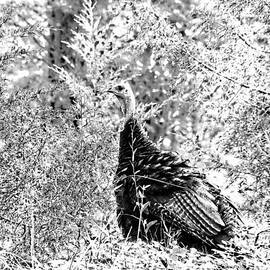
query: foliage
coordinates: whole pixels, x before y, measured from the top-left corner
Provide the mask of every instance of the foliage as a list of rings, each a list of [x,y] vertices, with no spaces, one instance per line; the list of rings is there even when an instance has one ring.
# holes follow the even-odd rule
[[[245,246],[246,253],[233,256],[231,252],[217,252],[207,255],[197,251],[196,249],[188,249],[178,246],[174,241],[166,247],[162,246],[160,243],[154,242],[150,244],[138,240],[137,242],[128,242],[123,239],[119,238],[119,234],[114,230],[109,230],[101,226],[96,237],[89,238],[87,243],[81,243],[80,248],[76,249],[76,255],[68,260],[64,257],[57,259],[51,259],[47,262],[42,264],[38,262],[35,264],[36,269],[43,269],[47,270],[52,269],[113,269],[224,269],[268,269],[269,261],[267,261],[268,254],[266,249],[255,247],[253,242],[249,240],[237,239],[238,244]],[[8,260],[6,264],[6,269],[33,269],[29,266],[24,266],[24,268],[15,260]]]
[[[269,4],[265,1],[211,1],[210,8],[195,5],[192,1],[98,1],[94,6],[87,0],[81,15],[77,19],[84,31],[74,34],[73,42],[69,45],[87,62],[87,82],[58,67],[53,67],[65,83],[52,85],[37,83],[40,77],[31,79],[21,88],[7,81],[7,72],[13,69],[21,58],[32,60],[33,50],[20,41],[34,37],[39,41],[40,27],[15,26],[9,23],[18,11],[14,5],[7,6],[0,21],[0,59],[0,181],[1,221],[0,238],[0,260],[6,269],[19,269],[22,263],[31,259],[34,266],[41,269],[67,267],[78,269],[140,268],[144,267],[182,269],[188,268],[201,269],[206,265],[210,270],[225,266],[229,269],[245,267],[264,269],[270,254],[262,247],[255,247],[250,235],[241,235],[239,241],[245,247],[249,247],[243,264],[231,259],[231,253],[213,257],[177,247],[163,247],[158,244],[130,243],[119,240],[119,232],[115,227],[114,201],[111,184],[117,160],[117,135],[121,125],[113,99],[103,92],[123,80],[129,80],[139,102],[138,113],[143,118],[149,118],[146,125],[152,139],[157,140],[162,148],[175,150],[193,163],[227,172],[235,188],[245,196],[247,208],[263,218],[269,213],[269,93],[269,50]],[[76,103],[64,108],[60,106],[54,110],[50,105],[50,95],[68,90],[76,99]]]
[[[239,2],[214,1],[210,8],[204,7],[195,8],[194,4],[188,1],[186,12],[178,24],[173,24],[167,11],[162,11],[163,3],[159,1],[152,5],[143,1],[125,1],[119,7],[112,10],[110,23],[102,25],[101,20],[93,15],[90,8],[79,20],[86,32],[74,35],[77,42],[71,46],[81,54],[89,65],[89,78],[97,91],[103,91],[120,80],[129,79],[139,100],[144,103],[155,102],[160,105],[150,113],[156,117],[148,121],[150,137],[157,141],[161,138],[161,147],[177,150],[193,163],[199,163],[203,166],[207,165],[214,169],[225,169],[233,182],[237,184],[241,193],[250,201],[252,196],[257,196],[264,205],[269,191],[269,118],[268,63],[269,53],[266,46],[269,41],[267,22],[268,5],[263,6],[260,1],[250,3],[245,1]],[[140,108],[142,113],[154,107],[145,105]],[[236,4],[238,12],[236,17]]]
[[[5,246],[6,251],[10,253],[14,252],[27,260],[37,258],[41,260],[45,260],[64,250],[67,257],[79,245],[82,237],[91,237],[91,227],[100,223],[104,224],[111,217],[112,207],[112,194],[111,181],[116,160],[117,149],[115,140],[112,133],[113,125],[108,123],[109,119],[100,107],[89,98],[83,108],[83,114],[89,121],[78,127],[78,123],[82,110],[81,103],[77,102],[74,106],[67,108],[60,107],[55,109],[50,106],[49,97],[54,93],[65,91],[69,86],[63,83],[55,86],[51,85],[48,89],[38,89],[27,87],[23,89],[9,88],[5,85],[3,86],[0,99],[0,127],[1,148],[0,152],[1,166],[0,170],[1,180],[1,204],[0,217],[2,225],[0,231],[1,246]],[[2,57],[1,65],[5,66],[19,54],[12,54],[12,48],[7,48],[7,54],[14,58]],[[79,88],[72,84],[74,93]],[[31,35],[31,30],[26,34]],[[81,99],[86,98],[81,94]],[[96,220],[91,220],[94,215]]]
[[[91,223],[91,216],[100,214],[103,218],[110,204],[109,176],[112,170],[113,160],[109,161],[109,158],[113,157],[116,149],[114,142],[108,140],[112,138],[108,129],[104,132],[105,128],[98,117],[79,132],[74,127],[74,120],[76,116],[76,107],[68,111],[53,111],[51,107],[42,104],[46,93],[29,89],[16,93],[7,99],[1,99],[1,136],[2,140],[1,163],[1,175],[4,177],[1,182],[2,193],[1,200],[1,215],[5,221],[13,224],[11,228],[3,227],[1,235],[14,235],[13,244],[28,246],[32,244],[36,246],[36,250],[39,254],[38,246],[46,250],[49,257],[52,248],[55,252],[60,245],[68,244],[78,238]],[[35,232],[35,243],[28,243],[30,230],[33,225]],[[99,205],[93,206],[99,200]]]
[[[252,2],[246,1],[219,1],[212,11],[206,10],[198,14],[204,18],[213,18],[201,22],[198,26],[201,31],[208,29],[203,33],[204,45],[200,52],[200,58],[196,60],[202,70],[203,76],[197,94],[197,102],[203,101],[203,109],[207,112],[218,112],[211,119],[224,123],[223,132],[217,137],[220,141],[217,145],[217,151],[224,155],[229,153],[238,159],[238,164],[224,164],[219,154],[214,156],[218,165],[227,169],[233,182],[238,183],[240,192],[246,195],[249,202],[254,203],[254,197],[259,200],[257,206],[253,205],[255,211],[264,204],[269,192],[269,143],[269,92],[268,88],[269,80],[269,67],[267,63],[269,56],[266,45],[269,41],[269,32],[266,15],[269,10],[269,5],[264,5],[261,0]],[[208,61],[201,61],[202,57]],[[211,70],[211,81],[209,74]],[[264,212],[259,212],[260,216]]]

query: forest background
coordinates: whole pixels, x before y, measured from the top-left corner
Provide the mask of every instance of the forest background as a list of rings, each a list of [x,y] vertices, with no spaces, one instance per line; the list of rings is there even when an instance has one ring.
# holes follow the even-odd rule
[[[270,48],[270,3],[266,0],[223,0],[115,1],[105,0],[95,1],[50,0],[46,1],[5,1],[0,7],[0,186],[0,269],[217,269],[221,267],[229,269],[266,269],[270,259],[269,249],[270,195],[270,94],[269,90]],[[118,136],[123,123],[117,100],[105,93],[109,88],[127,79],[135,93],[138,104],[137,110],[151,139],[162,149],[178,152],[180,156],[206,172],[210,180],[221,187],[240,208],[244,215],[245,225],[239,232],[236,241],[244,254],[241,259],[232,257],[232,253],[222,253],[217,256],[208,255],[178,247],[174,242],[165,247],[157,243],[146,244],[142,242],[131,243],[124,241],[116,224],[115,205],[112,182],[117,164],[118,146]]]

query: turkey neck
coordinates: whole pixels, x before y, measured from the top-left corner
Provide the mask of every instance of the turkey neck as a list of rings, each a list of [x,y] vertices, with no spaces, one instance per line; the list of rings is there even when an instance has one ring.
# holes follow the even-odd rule
[[[136,103],[135,102],[135,98],[132,93],[132,95],[131,95],[123,102],[124,111],[126,121],[124,122],[128,123],[130,121],[128,120],[134,119],[134,115]]]
[[[157,149],[143,132],[141,127],[139,124],[137,119],[132,116],[125,122],[124,129],[120,132],[119,155],[119,165],[117,173],[119,176],[123,174],[128,175],[133,175],[134,171],[138,170],[138,163],[145,155],[149,155],[149,153],[153,154],[153,155],[158,153]]]
[[[130,161],[134,159],[135,156],[134,151],[136,148],[136,142],[135,138],[143,136],[143,135],[137,121],[134,117],[135,107],[136,106],[135,97],[131,89],[127,87],[128,94],[125,98],[121,100],[122,102],[122,107],[124,111],[125,117],[125,124],[123,129],[120,134],[119,155],[119,161],[118,174],[122,170],[127,168],[129,170],[125,173],[131,174],[131,166]]]

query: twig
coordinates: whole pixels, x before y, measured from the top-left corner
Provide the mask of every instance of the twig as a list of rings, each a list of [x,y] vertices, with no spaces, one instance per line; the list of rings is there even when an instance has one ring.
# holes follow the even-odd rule
[[[20,226],[25,226],[29,227],[29,226],[21,222],[16,222],[2,216],[0,216],[0,220],[3,220],[4,222],[8,222],[15,225]]]
[[[222,74],[222,73],[219,72],[214,69],[214,68],[203,62],[191,54],[187,51],[185,52],[193,59],[201,65],[212,72],[232,82],[241,86],[242,87],[246,88],[250,88],[251,87],[247,85],[239,82],[232,78]]]
[[[270,51],[262,50],[257,48],[252,45],[247,41],[246,40],[241,34],[235,33],[246,45],[254,50],[269,54],[270,54]]]
[[[240,82],[232,78],[225,75],[220,72],[215,70],[214,68],[207,64],[203,62],[194,56],[186,49],[185,48],[185,53],[190,57],[201,65],[205,68],[221,77],[228,80],[229,81],[233,82],[235,84],[239,85],[241,87],[249,89],[258,91],[258,92],[263,94],[270,95],[270,91],[269,93],[263,90],[252,87],[246,84]]]
[[[32,205],[31,210],[31,235],[30,250],[31,256],[32,268],[35,269],[35,219],[34,212],[34,208]]]

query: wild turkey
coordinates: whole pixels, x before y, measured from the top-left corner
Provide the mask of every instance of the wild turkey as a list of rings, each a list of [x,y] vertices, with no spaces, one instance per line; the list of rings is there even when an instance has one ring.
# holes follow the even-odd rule
[[[126,121],[120,137],[119,162],[114,183],[117,206],[118,223],[122,230],[124,236],[134,240],[139,237],[146,240],[154,240],[165,242],[171,237],[175,237],[180,244],[191,247],[195,247],[203,250],[219,247],[222,241],[226,241],[233,237],[235,228],[240,224],[240,216],[237,209],[228,198],[224,196],[218,188],[207,182],[205,175],[194,168],[190,167],[173,153],[160,151],[143,132],[138,121],[134,116],[135,106],[135,97],[129,85],[125,83],[108,91],[116,96],[120,102],[126,117]]]

